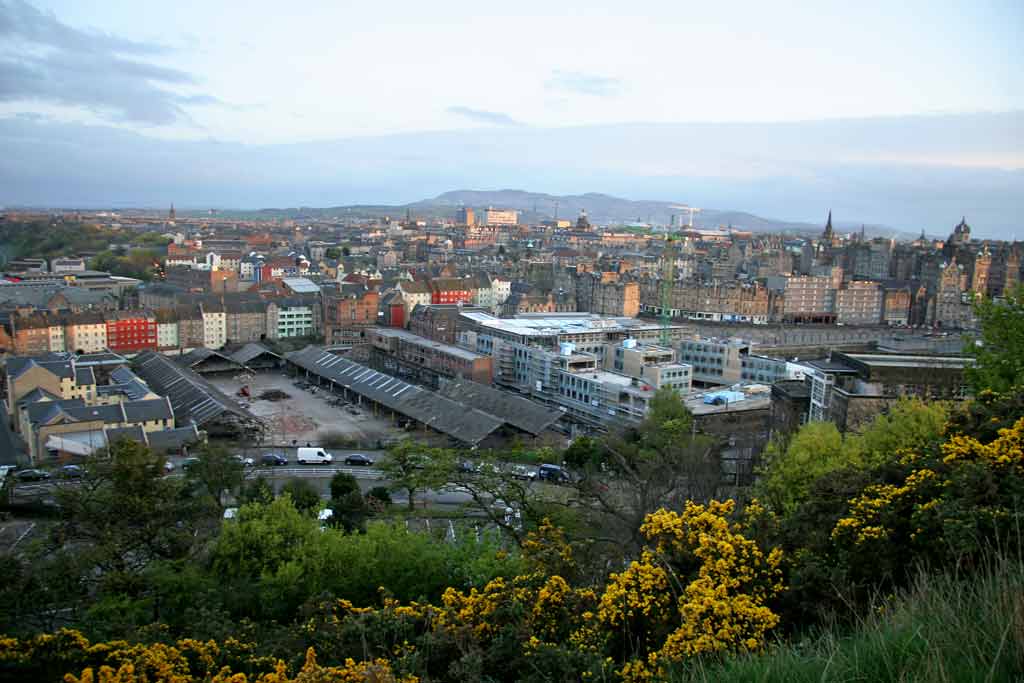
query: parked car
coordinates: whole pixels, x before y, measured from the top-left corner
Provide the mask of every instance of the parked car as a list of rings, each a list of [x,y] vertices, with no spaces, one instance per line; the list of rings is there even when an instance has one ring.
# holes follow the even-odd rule
[[[364,454],[355,453],[347,456],[344,461],[346,465],[357,466],[372,466],[374,461]]]
[[[74,464],[69,464],[61,467],[59,471],[62,477],[68,479],[76,479],[81,478],[86,474],[86,470],[82,466]]]
[[[200,459],[197,457],[189,457],[182,460],[181,465],[182,470],[187,471],[192,467],[200,462]]]
[[[175,468],[174,464],[169,460],[165,460],[164,465],[164,469],[166,473],[168,473],[172,472]]]
[[[280,454],[272,453],[262,454],[260,460],[260,464],[264,466],[284,466],[288,464],[288,461],[286,457]]]
[[[253,458],[249,457],[245,457],[241,455],[235,455],[234,458],[241,464],[245,467],[250,467],[255,465]]]
[[[566,470],[557,465],[549,464],[543,464],[539,466],[536,475],[537,480],[546,481],[558,484],[566,484],[571,483],[572,479]]]
[[[37,469],[24,469],[15,473],[15,477],[20,481],[25,482],[40,481],[45,480],[50,478],[50,473],[46,471]]]
[[[476,472],[476,468],[474,464],[470,461],[466,460],[460,460],[457,467],[459,473],[467,474],[471,474]]]
[[[513,465],[511,468],[511,474],[517,479],[530,481],[537,478],[537,472],[536,470],[525,465]]]
[[[297,449],[297,462],[300,464],[328,464],[332,462],[333,456],[324,449],[315,447],[301,447]]]

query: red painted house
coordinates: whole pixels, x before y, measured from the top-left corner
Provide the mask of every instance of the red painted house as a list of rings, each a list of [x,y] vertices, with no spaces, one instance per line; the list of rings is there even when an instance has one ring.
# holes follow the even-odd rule
[[[157,319],[152,313],[144,311],[116,311],[105,314],[105,318],[107,333],[107,347],[114,352],[132,353],[157,348]]]
[[[473,298],[473,289],[474,285],[472,279],[454,278],[436,278],[431,281],[431,288],[432,292],[431,299],[432,304],[472,303]]]

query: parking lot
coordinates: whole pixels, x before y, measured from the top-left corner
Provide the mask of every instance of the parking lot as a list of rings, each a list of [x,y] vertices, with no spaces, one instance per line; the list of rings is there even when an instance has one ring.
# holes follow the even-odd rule
[[[376,417],[369,411],[351,406],[332,405],[330,401],[337,398],[322,390],[315,392],[295,386],[294,379],[281,373],[258,373],[250,381],[234,377],[209,378],[221,390],[248,405],[249,410],[267,424],[266,443],[278,445],[304,444],[322,445],[328,435],[339,435],[362,447],[371,448],[381,441],[386,442],[400,438],[404,433],[387,419]],[[282,392],[288,396],[279,400],[260,399],[261,394],[275,391]],[[249,389],[250,398],[238,397],[238,390],[246,384]]]

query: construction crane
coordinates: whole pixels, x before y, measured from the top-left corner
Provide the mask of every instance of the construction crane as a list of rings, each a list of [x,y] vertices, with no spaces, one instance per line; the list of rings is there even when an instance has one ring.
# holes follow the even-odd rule
[[[688,218],[687,227],[693,228],[693,220],[694,214],[702,212],[702,209],[683,204],[685,205],[672,205],[668,208],[675,210],[679,210],[688,212]]]
[[[662,346],[671,347],[671,339],[670,328],[672,320],[671,310],[672,296],[672,290],[675,278],[675,262],[676,258],[675,237],[671,234],[666,236],[666,242],[662,254],[662,260],[660,276],[660,341]]]

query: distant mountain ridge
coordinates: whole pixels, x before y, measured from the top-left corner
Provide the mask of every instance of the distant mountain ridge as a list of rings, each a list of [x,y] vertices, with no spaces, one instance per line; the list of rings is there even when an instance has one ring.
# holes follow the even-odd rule
[[[600,193],[587,193],[579,195],[555,195],[518,190],[507,189],[498,191],[460,190],[446,192],[434,198],[413,203],[409,208],[426,207],[468,207],[483,208],[489,206],[519,210],[527,219],[536,220],[559,218],[573,221],[585,210],[592,223],[609,225],[635,223],[669,224],[674,214],[678,225],[686,224],[689,219],[689,212],[683,202],[648,200],[631,200]],[[735,210],[704,209],[694,213],[694,227],[714,227],[728,225],[760,232],[796,231],[803,232],[822,228],[813,224],[774,220]]]
[[[585,210],[591,223],[602,225],[623,225],[637,223],[669,225],[674,214],[678,226],[686,225],[690,216],[685,203],[660,200],[632,200],[601,193],[588,193],[572,195],[556,195],[515,189],[487,190],[460,189],[445,192],[435,197],[399,205],[354,205],[322,208],[264,209],[259,212],[266,216],[285,216],[293,218],[334,216],[348,214],[401,217],[408,213],[421,217],[451,218],[463,206],[479,211],[488,207],[518,210],[523,221],[536,222],[556,218],[573,221]],[[693,226],[706,229],[727,226],[758,232],[805,234],[819,234],[823,229],[826,217],[818,224],[767,218],[739,210],[701,208],[693,217]],[[886,226],[865,225],[865,235],[904,238],[912,235]],[[860,229],[861,223],[835,220],[833,225],[841,232],[852,232]]]

